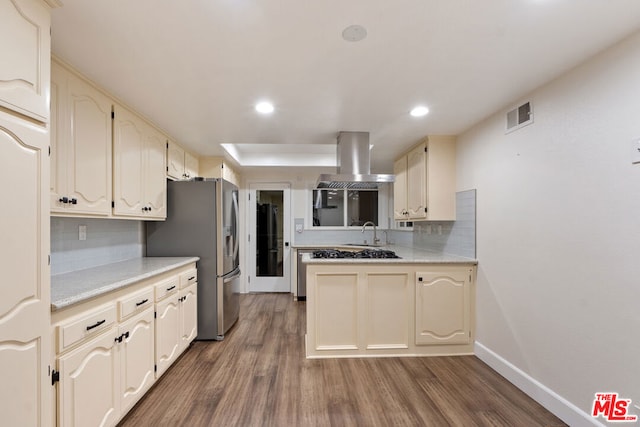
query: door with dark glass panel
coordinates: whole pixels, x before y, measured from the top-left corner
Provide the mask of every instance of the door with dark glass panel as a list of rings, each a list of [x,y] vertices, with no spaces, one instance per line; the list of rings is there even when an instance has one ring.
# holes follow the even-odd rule
[[[254,292],[291,292],[289,265],[290,250],[290,209],[289,204],[290,190],[287,184],[256,184],[250,186],[249,206],[250,214],[249,247],[248,256],[250,261],[251,273],[249,280],[249,291]]]

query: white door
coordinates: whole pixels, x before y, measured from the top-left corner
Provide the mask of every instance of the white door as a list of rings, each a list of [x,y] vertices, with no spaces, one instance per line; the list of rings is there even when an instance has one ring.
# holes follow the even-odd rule
[[[249,233],[248,250],[249,292],[291,292],[290,273],[290,184],[275,183],[277,184],[251,184],[249,194]]]

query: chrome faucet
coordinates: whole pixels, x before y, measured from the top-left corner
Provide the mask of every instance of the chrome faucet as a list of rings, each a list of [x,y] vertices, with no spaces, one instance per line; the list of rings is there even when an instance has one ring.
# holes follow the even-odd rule
[[[367,225],[371,225],[373,228],[373,244],[374,246],[379,244],[380,240],[377,236],[376,227],[375,223],[372,222],[372,221],[368,221],[364,223],[362,228],[362,232],[363,234],[365,230]]]

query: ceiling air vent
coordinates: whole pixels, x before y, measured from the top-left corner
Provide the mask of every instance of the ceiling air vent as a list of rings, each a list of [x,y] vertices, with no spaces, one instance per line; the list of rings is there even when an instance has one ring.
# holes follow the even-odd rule
[[[530,102],[527,102],[512,110],[507,113],[507,123],[506,134],[511,132],[527,125],[533,123],[533,115]]]

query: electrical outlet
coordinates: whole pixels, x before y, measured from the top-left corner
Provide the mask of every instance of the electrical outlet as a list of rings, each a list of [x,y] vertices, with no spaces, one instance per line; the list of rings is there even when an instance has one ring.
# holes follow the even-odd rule
[[[303,224],[295,224],[295,229],[296,233],[302,233],[303,231]]]
[[[85,225],[80,225],[79,228],[79,240],[82,241],[86,240],[87,236],[87,226]]]
[[[639,164],[640,162],[640,138],[639,138],[632,140],[631,147],[631,158],[632,164]]]

